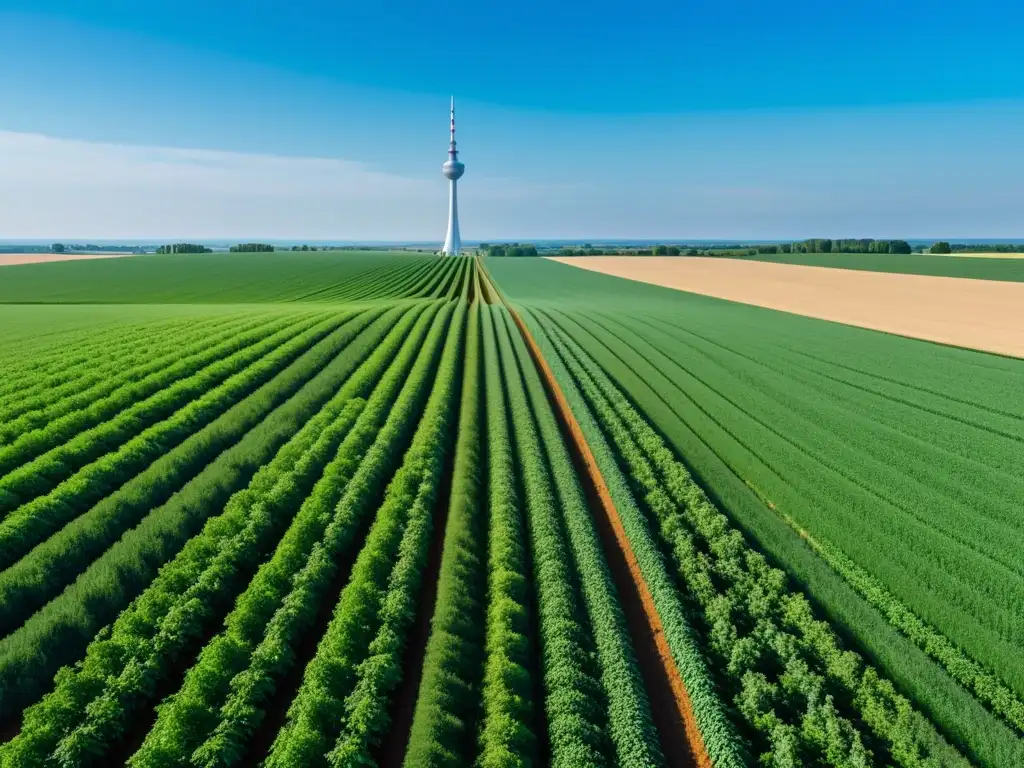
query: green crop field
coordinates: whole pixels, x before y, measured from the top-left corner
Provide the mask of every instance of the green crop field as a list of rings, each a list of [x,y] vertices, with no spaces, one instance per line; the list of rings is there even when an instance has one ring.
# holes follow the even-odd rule
[[[759,254],[755,256],[730,256],[726,257],[776,263],[882,272],[1016,282],[1024,282],[1024,254],[1019,254],[1015,257],[968,257],[922,254],[821,253],[780,253],[776,254]]]
[[[442,259],[397,253],[181,254],[0,268],[0,766],[11,766],[540,766],[1024,766],[1024,562],[1019,553],[1024,443],[1024,363],[625,281],[538,259]]]

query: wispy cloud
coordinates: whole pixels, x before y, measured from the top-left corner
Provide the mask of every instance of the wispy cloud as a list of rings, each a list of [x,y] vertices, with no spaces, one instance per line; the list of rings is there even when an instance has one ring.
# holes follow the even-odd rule
[[[219,237],[237,234],[267,237],[379,238],[393,228],[401,238],[434,225],[444,209],[443,183],[382,172],[359,162],[329,158],[290,157],[218,151],[94,143],[25,133],[0,132],[0,225],[6,237]]]
[[[201,238],[243,237],[366,240],[431,240],[442,236],[447,203],[446,183],[438,170],[436,178],[419,178],[386,172],[361,162],[337,158],[284,156],[212,150],[114,144],[66,139],[37,134],[0,131],[0,232],[6,238]],[[462,210],[481,221],[498,222],[506,207],[542,210],[552,201],[593,191],[587,184],[494,178],[469,178],[463,182]]]

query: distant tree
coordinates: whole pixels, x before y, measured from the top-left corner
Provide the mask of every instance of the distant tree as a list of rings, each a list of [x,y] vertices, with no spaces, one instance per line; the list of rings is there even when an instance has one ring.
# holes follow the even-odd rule
[[[488,243],[481,242],[478,247],[478,250],[485,252],[489,250],[490,246]]]
[[[952,252],[949,243],[945,241],[939,241],[930,246],[929,252],[933,254],[949,254]]]
[[[156,253],[161,254],[189,254],[212,253],[212,249],[197,244],[187,243],[176,243],[178,244],[163,245],[157,248]]]
[[[691,248],[686,251],[686,255],[689,256],[695,256],[699,255],[699,252],[695,249]]]
[[[247,252],[271,252],[275,251],[275,247],[269,244],[255,243],[246,243],[235,245],[230,247],[229,251],[234,253]]]
[[[788,243],[783,243],[780,247],[782,253],[786,253],[786,254],[790,253],[792,249],[792,245]]]
[[[913,252],[910,246],[906,241],[900,240],[889,241],[889,248],[888,252],[892,254],[909,254]]]
[[[778,246],[774,245],[759,245],[756,249],[757,253],[762,254],[774,254],[778,253]]]
[[[676,256],[680,255],[681,250],[679,246],[669,246],[667,250],[669,256]]]
[[[664,256],[668,255],[668,251],[667,246],[663,245],[657,245],[653,250],[654,255],[659,256]]]
[[[60,243],[55,243],[50,247],[54,253],[65,253],[65,248],[64,244]]]

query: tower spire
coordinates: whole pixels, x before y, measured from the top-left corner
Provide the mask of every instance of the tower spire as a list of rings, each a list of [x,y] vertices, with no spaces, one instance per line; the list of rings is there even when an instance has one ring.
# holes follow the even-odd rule
[[[455,151],[456,144],[455,135],[455,116],[454,95],[451,96],[450,119],[450,147],[449,152],[450,154]]]
[[[455,137],[455,115],[454,96],[452,95],[450,105],[450,143],[448,153],[448,160],[442,165],[442,172],[449,181],[449,191],[450,195],[448,229],[442,253],[446,255],[459,255],[461,251],[461,241],[459,231],[457,207],[457,181],[463,175],[465,168],[464,164],[459,161]]]

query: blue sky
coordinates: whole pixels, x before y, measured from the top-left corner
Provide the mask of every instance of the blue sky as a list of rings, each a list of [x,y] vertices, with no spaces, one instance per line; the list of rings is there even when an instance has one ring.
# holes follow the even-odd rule
[[[1024,6],[1009,2],[760,2],[753,0],[679,3],[542,2],[490,3],[165,0],[0,0],[0,238],[250,237],[366,240],[440,239],[447,198],[439,167],[445,156],[448,94],[457,94],[460,146],[468,170],[459,187],[465,239],[574,238],[1023,237],[1024,163]]]

